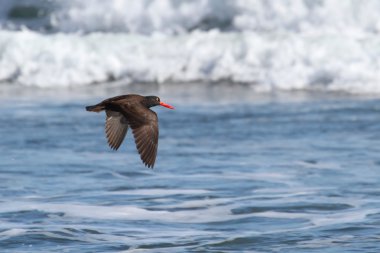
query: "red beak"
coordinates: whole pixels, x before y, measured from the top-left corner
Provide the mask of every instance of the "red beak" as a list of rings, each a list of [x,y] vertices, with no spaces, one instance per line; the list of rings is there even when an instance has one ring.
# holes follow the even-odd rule
[[[170,109],[174,109],[174,107],[170,105],[163,102],[160,102],[160,105]]]

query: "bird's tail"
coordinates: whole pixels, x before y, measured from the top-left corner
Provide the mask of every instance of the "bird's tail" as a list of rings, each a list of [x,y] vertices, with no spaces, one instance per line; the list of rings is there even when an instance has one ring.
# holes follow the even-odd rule
[[[101,105],[97,104],[99,105],[86,106],[86,110],[88,111],[95,112],[99,112],[105,109],[104,106],[105,105]]]

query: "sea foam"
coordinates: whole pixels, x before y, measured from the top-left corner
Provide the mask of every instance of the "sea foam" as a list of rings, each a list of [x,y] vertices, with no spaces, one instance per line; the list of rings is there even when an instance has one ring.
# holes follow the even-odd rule
[[[115,80],[122,80],[127,83],[134,82],[190,82],[194,81],[213,82],[228,80],[232,83],[247,83],[259,91],[311,89],[341,91],[356,93],[380,92],[379,82],[380,58],[376,53],[380,48],[380,39],[374,36],[369,37],[364,40],[354,37],[343,37],[334,35],[314,34],[295,36],[291,34],[259,35],[253,32],[235,33],[223,33],[216,31],[197,31],[180,36],[173,37],[164,35],[147,36],[126,34],[94,33],[86,35],[57,33],[59,34],[46,35],[30,31],[0,31],[0,79],[4,82],[13,82],[28,86],[49,87],[71,87]]]
[[[149,1],[131,1],[113,0],[109,1],[91,0],[92,4],[85,4],[81,1],[71,0],[60,3],[47,2],[40,0],[26,0],[16,3],[6,0],[0,16],[0,23],[3,28],[0,32],[0,82],[48,88],[82,86],[97,83],[105,83],[117,80],[127,84],[132,83],[153,82],[162,85],[166,83],[213,82],[246,83],[255,91],[302,90],[341,91],[351,93],[379,93],[380,41],[378,34],[380,27],[377,17],[380,6],[379,1],[366,1],[360,4],[355,1],[340,2],[336,0],[315,2],[298,0],[276,2],[246,0],[230,1],[200,0],[190,1],[153,0]],[[33,5],[40,10],[33,19],[23,22],[12,16],[18,13],[13,10],[23,2]]]

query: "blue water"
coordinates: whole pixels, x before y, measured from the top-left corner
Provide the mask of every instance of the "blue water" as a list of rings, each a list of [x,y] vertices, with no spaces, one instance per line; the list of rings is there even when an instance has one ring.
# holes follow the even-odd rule
[[[159,117],[160,135],[158,156],[154,170],[144,168],[135,149],[130,132],[121,148],[116,152],[109,150],[104,134],[104,114],[87,113],[83,106],[98,102],[111,94],[107,92],[81,97],[76,94],[62,98],[59,94],[44,96],[3,97],[0,103],[0,244],[1,252],[276,252],[380,252],[380,122],[380,99],[332,95],[315,97],[311,94],[301,99],[291,99],[295,94],[288,94],[289,100],[270,96],[262,99],[234,98],[234,93],[220,95],[215,91],[201,97],[183,95],[163,98],[164,91],[156,90],[164,102],[175,104],[176,110],[154,108]],[[199,102],[206,97],[208,101]]]

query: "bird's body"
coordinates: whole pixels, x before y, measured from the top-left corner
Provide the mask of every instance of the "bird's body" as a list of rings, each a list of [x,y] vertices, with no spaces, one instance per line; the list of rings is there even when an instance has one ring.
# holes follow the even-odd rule
[[[106,114],[106,119],[105,130],[109,146],[116,151],[119,148],[127,133],[129,127],[131,128],[134,136],[137,149],[144,164],[148,167],[153,168],[156,158],[157,152],[159,131],[158,124],[158,119],[156,113],[148,108],[153,106],[160,105],[171,109],[175,109],[173,107],[160,101],[159,97],[153,96],[143,96],[135,94],[128,94],[114,97],[107,99],[96,105],[86,107],[86,111],[99,112],[105,110]]]

